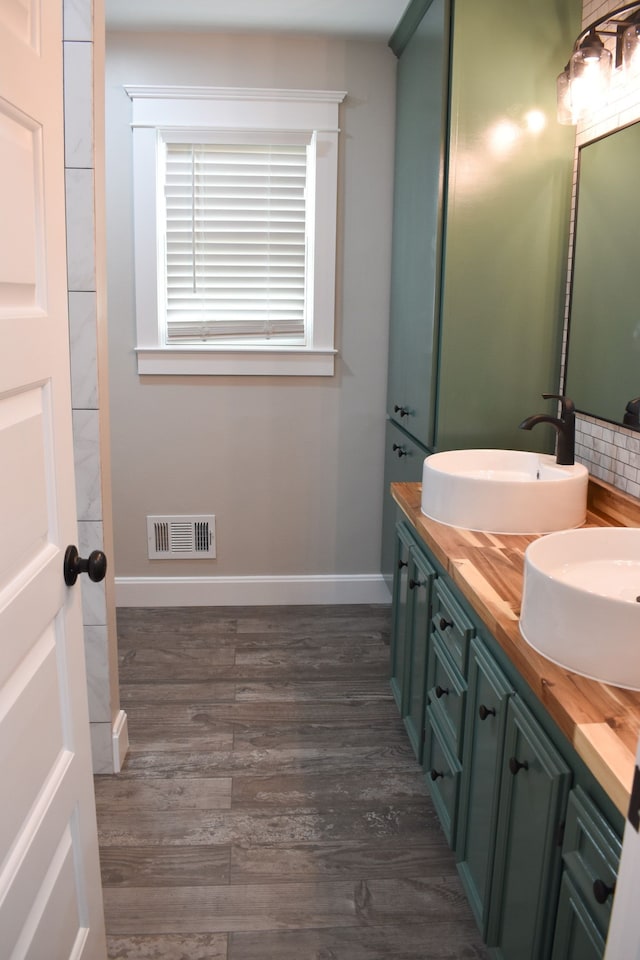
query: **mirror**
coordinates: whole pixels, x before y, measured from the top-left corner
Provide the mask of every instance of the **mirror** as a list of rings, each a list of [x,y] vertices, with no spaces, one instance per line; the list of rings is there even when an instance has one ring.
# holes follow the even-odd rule
[[[640,396],[640,192],[637,185],[640,150],[640,122],[618,130],[580,148],[576,223],[565,393],[573,399],[578,411],[619,424],[623,423],[627,403]]]

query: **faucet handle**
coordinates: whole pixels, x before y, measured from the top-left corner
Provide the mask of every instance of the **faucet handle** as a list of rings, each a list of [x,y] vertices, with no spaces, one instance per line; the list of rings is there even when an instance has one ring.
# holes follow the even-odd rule
[[[543,393],[542,395],[543,399],[556,399],[561,402],[562,410],[562,415],[575,413],[575,405],[572,399],[566,396],[557,394]]]

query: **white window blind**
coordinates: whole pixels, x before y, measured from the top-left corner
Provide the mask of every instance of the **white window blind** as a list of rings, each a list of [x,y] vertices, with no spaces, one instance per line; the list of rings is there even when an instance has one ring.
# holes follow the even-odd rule
[[[165,306],[167,344],[209,341],[257,342],[274,339],[292,344],[305,342],[307,231],[308,212],[306,207],[307,151],[306,144],[279,144],[179,143],[165,142]]]

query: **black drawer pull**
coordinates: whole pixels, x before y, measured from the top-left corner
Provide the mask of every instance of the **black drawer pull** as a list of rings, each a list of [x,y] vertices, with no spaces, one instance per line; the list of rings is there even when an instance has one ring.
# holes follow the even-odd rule
[[[478,711],[481,722],[485,720],[490,716],[496,716],[496,712],[495,708],[487,708],[483,703],[479,707]]]
[[[527,761],[519,762],[516,757],[511,757],[509,760],[509,768],[511,773],[515,776],[521,769],[528,770],[528,765]]]
[[[424,586],[424,583],[421,581],[417,581],[411,578],[409,581],[409,589],[413,590],[414,589],[418,587]]]
[[[398,569],[400,570],[404,568],[404,567],[408,567],[408,563],[407,561],[399,560],[398,565]]]
[[[398,459],[408,455],[408,453],[401,445],[394,443],[392,447],[393,452],[397,453]]]
[[[443,688],[438,684],[435,689],[435,694],[438,699],[442,698],[444,695],[448,695],[450,692],[448,688]]]
[[[444,778],[444,773],[436,770],[435,768],[432,768],[430,772],[430,776],[431,780],[435,782],[438,778]]]
[[[593,893],[596,900],[599,904],[604,904],[610,896],[612,896],[615,890],[615,882],[613,885],[609,886],[600,879],[596,879],[593,884]]]
[[[441,631],[443,631],[450,627],[454,626],[453,622],[448,620],[441,616],[439,623],[439,627]]]
[[[409,413],[409,409],[405,407],[396,404],[394,407],[394,412],[399,413],[401,418],[406,417]]]

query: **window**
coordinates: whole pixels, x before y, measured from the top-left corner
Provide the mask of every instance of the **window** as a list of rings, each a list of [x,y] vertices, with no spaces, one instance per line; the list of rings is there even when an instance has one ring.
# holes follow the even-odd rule
[[[126,87],[133,104],[136,307],[139,373],[332,375],[334,367],[334,330],[338,109],[345,93],[317,91],[223,90],[216,88]]]

